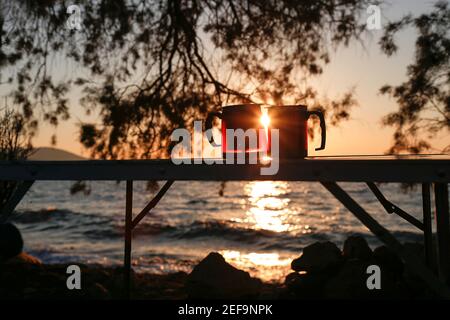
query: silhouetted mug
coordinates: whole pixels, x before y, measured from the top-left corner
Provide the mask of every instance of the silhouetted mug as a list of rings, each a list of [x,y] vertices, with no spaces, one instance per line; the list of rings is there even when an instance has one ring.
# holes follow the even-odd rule
[[[308,111],[306,106],[302,105],[293,105],[291,106],[275,106],[268,108],[268,113],[270,120],[269,130],[270,129],[279,129],[279,159],[300,158],[305,158],[308,154],[308,142],[307,121],[311,115],[315,115],[319,117],[321,130],[321,145],[314,150],[322,150],[325,148],[326,138],[326,128],[324,116],[322,112],[317,110],[312,111]],[[271,144],[270,139],[270,130],[269,131],[269,149]]]
[[[268,137],[265,137],[266,141],[262,141],[262,138],[259,133],[259,129],[265,129],[261,122],[261,118],[262,114],[261,105],[257,104],[244,104],[240,105],[224,106],[221,112],[215,112],[209,113],[205,122],[205,130],[211,129],[213,125],[213,121],[215,117],[220,118],[222,121],[221,127],[222,139],[222,151],[224,158],[227,153],[247,153],[263,151],[267,149],[268,143]],[[235,135],[233,143],[227,140],[226,129],[232,129],[236,130],[241,129],[245,132],[249,129],[256,129],[256,134],[257,144],[255,149],[246,139],[244,144],[239,144]],[[215,143],[211,133],[211,131],[206,131],[208,140],[213,146],[219,146],[219,144]]]

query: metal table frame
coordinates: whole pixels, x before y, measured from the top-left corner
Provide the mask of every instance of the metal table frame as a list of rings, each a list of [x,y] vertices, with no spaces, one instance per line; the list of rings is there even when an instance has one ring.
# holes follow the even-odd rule
[[[125,237],[124,260],[124,279],[126,286],[126,296],[130,295],[132,232],[140,221],[153,209],[176,180],[221,181],[264,180],[307,181],[319,182],[361,222],[387,246],[403,259],[407,268],[425,281],[440,296],[450,298],[450,291],[447,285],[450,279],[450,232],[448,190],[450,179],[450,155],[435,155],[433,156],[395,156],[327,157],[308,158],[299,160],[285,160],[280,162],[278,174],[271,176],[260,176],[261,165],[238,164],[234,165],[215,164],[175,165],[169,160],[121,160],[117,161],[101,160],[75,161],[32,161],[0,162],[0,180],[19,181],[16,189],[3,209],[1,219],[7,219],[35,181],[80,180],[126,180]],[[426,256],[426,266],[418,257],[407,251],[395,237],[377,221],[343,189],[336,182],[365,182],[388,213],[394,213],[423,231]],[[420,183],[422,188],[423,220],[419,221],[388,200],[376,186],[374,182]],[[134,219],[132,214],[133,204],[133,180],[157,180],[166,182],[156,195]],[[438,278],[429,268],[433,261],[433,243],[431,218],[432,210],[431,191],[432,185],[434,193],[437,246]]]

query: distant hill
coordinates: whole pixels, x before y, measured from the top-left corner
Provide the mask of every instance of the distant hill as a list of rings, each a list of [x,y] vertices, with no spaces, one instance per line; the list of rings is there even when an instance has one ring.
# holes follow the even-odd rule
[[[46,147],[39,147],[41,148],[36,148],[28,158],[28,160],[36,160],[40,161],[49,160],[58,160],[62,161],[77,160],[87,160],[86,158],[82,157],[70,152],[61,149]]]

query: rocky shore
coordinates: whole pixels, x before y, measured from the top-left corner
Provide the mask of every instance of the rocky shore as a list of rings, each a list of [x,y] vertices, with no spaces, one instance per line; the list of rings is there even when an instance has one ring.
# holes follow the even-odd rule
[[[305,247],[301,255],[292,261],[291,268],[294,271],[286,276],[284,283],[274,284],[266,283],[231,265],[218,253],[212,252],[196,265],[189,274],[182,272],[165,275],[138,273],[132,274],[132,289],[131,298],[136,299],[308,299],[420,299],[434,298],[433,294],[421,280],[408,273],[401,260],[384,246],[371,250],[364,238],[357,236],[350,236],[345,242],[341,251],[333,242],[317,242]],[[16,237],[18,248],[0,251],[0,299],[124,299],[123,269],[116,267],[111,267],[77,264],[81,270],[81,290],[68,290],[66,283],[68,276],[66,272],[68,264],[49,265],[43,264],[36,258],[23,252],[16,254],[22,240]],[[370,275],[367,271],[370,265],[378,265],[380,272],[380,289],[369,289],[366,282]],[[412,251],[424,260],[423,247],[419,244],[404,244]]]

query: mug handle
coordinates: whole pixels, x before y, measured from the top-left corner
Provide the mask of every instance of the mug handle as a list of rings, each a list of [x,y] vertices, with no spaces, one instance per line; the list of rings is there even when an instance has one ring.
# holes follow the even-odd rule
[[[214,140],[212,132],[210,129],[212,130],[214,117],[219,117],[217,118],[222,119],[222,113],[220,112],[212,112],[208,114],[205,123],[205,131],[208,142],[213,146],[216,147],[220,146],[220,144],[217,144]]]
[[[326,137],[326,127],[325,120],[324,116],[322,112],[318,110],[313,110],[315,111],[307,111],[308,118],[310,117],[308,116],[314,115],[318,116],[320,120],[321,136],[321,143],[320,147],[314,149],[316,150],[316,151],[325,149]]]

